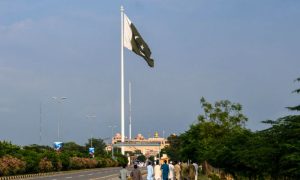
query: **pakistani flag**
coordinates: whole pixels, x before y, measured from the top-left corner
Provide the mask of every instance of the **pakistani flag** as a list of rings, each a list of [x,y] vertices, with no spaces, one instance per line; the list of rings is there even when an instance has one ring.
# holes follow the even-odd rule
[[[150,67],[154,67],[154,61],[151,57],[151,51],[148,46],[139,33],[134,25],[124,13],[124,47],[125,47],[134,52],[138,55],[144,58]]]

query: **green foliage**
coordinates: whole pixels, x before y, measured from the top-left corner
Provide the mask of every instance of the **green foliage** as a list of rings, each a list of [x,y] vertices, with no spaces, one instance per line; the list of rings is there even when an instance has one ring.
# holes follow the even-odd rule
[[[0,140],[0,157],[2,157],[9,154],[10,155],[14,155],[18,154],[19,150],[20,152],[20,147],[15,145],[11,144],[11,142],[3,141],[1,142]]]
[[[123,165],[127,165],[128,164],[128,160],[127,156],[120,154],[116,154],[115,156],[115,160],[116,160],[118,164],[122,166]]]
[[[38,168],[40,160],[41,160],[41,156],[38,152],[31,150],[25,150],[21,152],[22,156],[22,158],[26,163],[26,172],[35,173],[39,172],[39,168]]]
[[[219,125],[225,128],[229,129],[237,126],[244,125],[247,120],[247,117],[242,114],[242,105],[238,103],[232,103],[228,100],[223,100],[215,102],[215,104],[214,105],[206,101],[204,97],[202,97],[200,101],[201,105],[202,109],[203,107],[204,114],[198,116],[198,119],[201,123],[206,122],[211,122],[215,124]]]
[[[300,115],[291,115],[280,118],[275,121],[269,120],[262,122],[269,124],[270,128],[261,131],[253,132],[243,127],[247,119],[242,113],[242,106],[231,102],[227,100],[217,102],[212,104],[201,98],[201,103],[204,113],[198,116],[198,123],[191,125],[189,130],[182,134],[177,138],[169,137],[170,146],[164,149],[171,158],[180,158],[185,161],[189,159],[198,162],[208,161],[213,166],[223,169],[224,171],[233,175],[235,179],[300,179]],[[299,106],[289,107],[290,110],[299,111]],[[300,93],[300,89],[295,89],[294,93]],[[217,178],[213,174],[210,178]],[[296,81],[300,81],[299,77]]]
[[[67,153],[72,157],[76,156],[77,157],[88,157],[88,153],[86,147],[84,146],[79,145],[74,142],[68,142],[64,143],[62,150],[63,153]]]
[[[106,145],[103,139],[99,138],[100,139],[92,138],[93,139],[89,139],[88,142],[88,143],[85,144],[86,149],[87,151],[90,146],[92,140],[92,145],[95,149],[95,156],[99,156],[103,157],[106,156],[106,152],[105,149]]]
[[[148,159],[153,163],[155,158],[154,156],[150,156]]]
[[[163,151],[167,154],[170,159],[170,160],[175,161],[175,160],[179,161],[181,159],[180,154],[178,150],[178,147],[180,147],[180,140],[179,136],[178,136],[174,134],[170,135],[167,139],[170,145],[166,147],[161,151]],[[153,161],[151,162],[154,162],[154,158],[153,156]]]
[[[53,151],[47,151],[42,154],[42,159],[46,159],[50,161],[51,161],[53,168],[54,171],[60,171],[62,168],[62,163],[59,157],[59,152]]]
[[[95,158],[91,159],[88,154],[88,147],[79,145],[74,142],[70,142],[64,143],[64,148],[60,151],[56,151],[52,148],[48,146],[43,146],[34,144],[22,147],[14,145],[10,142],[0,141],[0,176],[9,175],[13,175],[21,173],[34,173],[55,171],[77,169],[87,168],[106,167],[114,167],[120,164],[128,163],[127,157],[121,155],[117,155],[117,161],[111,159],[110,157],[108,158],[104,150],[105,148],[105,144],[102,139],[93,139],[93,143],[96,150],[97,149]]]
[[[300,104],[295,106],[290,107],[286,107],[290,110],[295,111],[300,111]],[[295,90],[294,89],[293,93],[296,93],[300,94],[300,88]],[[294,81],[296,81],[300,82],[300,78],[298,78]]]
[[[59,154],[59,158],[61,162],[62,166],[62,170],[69,170],[71,168],[70,165],[70,160],[71,156],[70,153],[66,152],[63,152]]]
[[[143,155],[139,155],[137,158],[137,160],[141,162],[145,162],[146,161],[146,157],[142,154]]]

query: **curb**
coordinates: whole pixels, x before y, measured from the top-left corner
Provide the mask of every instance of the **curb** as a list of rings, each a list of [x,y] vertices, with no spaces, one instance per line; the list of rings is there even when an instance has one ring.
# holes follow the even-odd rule
[[[57,174],[61,172],[48,172],[50,173],[46,173],[30,174],[22,175],[10,176],[0,177],[0,180],[5,180],[18,179],[22,179],[34,177],[43,176],[47,176]]]
[[[4,180],[19,179],[26,179],[35,177],[46,176],[50,176],[59,174],[64,173],[71,173],[81,171],[91,171],[97,169],[102,169],[100,168],[94,168],[90,169],[86,169],[76,170],[64,171],[60,171],[44,173],[28,174],[19,175],[9,176],[4,176],[0,177],[0,180]]]
[[[55,175],[63,173],[70,173],[78,171],[85,171],[94,170],[92,169],[84,169],[80,170],[66,171],[53,172],[45,173],[29,174],[22,175],[8,176],[0,177],[0,180],[4,180],[19,179],[24,179],[36,177],[43,176],[48,176]],[[146,170],[142,170],[142,175],[144,175],[148,172]]]

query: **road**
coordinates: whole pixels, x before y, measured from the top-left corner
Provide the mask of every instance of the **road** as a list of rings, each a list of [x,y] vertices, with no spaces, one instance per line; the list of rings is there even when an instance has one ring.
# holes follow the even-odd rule
[[[33,179],[38,180],[36,179],[43,180],[74,180],[72,179],[81,180],[118,180],[119,172],[121,168],[119,167],[115,168],[102,168],[89,170],[71,171],[64,172],[49,176],[35,177],[29,179]],[[128,168],[129,172],[132,168]]]

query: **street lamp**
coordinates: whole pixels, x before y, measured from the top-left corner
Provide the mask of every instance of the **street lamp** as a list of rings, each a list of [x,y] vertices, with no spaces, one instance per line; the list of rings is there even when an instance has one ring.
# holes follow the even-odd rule
[[[114,154],[113,143],[113,138],[114,128],[117,126],[114,125],[109,126],[111,129],[111,137],[112,141],[111,142],[111,147],[112,149],[111,148],[112,154],[112,158],[114,158]]]
[[[86,115],[87,119],[92,119],[92,118],[96,118],[96,115]],[[93,135],[91,134],[91,142],[90,142],[90,146],[92,147],[92,139],[93,139]],[[92,127],[94,127],[92,126]],[[93,130],[92,131],[93,131]],[[91,132],[92,133],[92,132]]]
[[[54,99],[57,103],[62,104],[63,101],[67,99],[67,97],[52,97],[52,99]],[[58,130],[57,128],[58,137],[58,141],[60,141],[60,125],[61,121],[60,123],[61,119],[62,113],[60,110],[60,117],[58,119],[58,128],[57,126]]]

